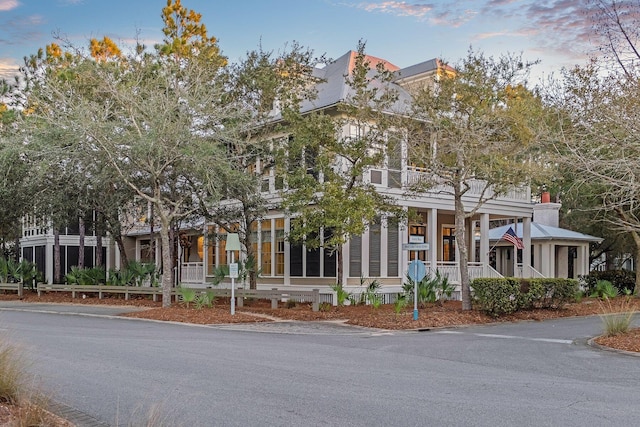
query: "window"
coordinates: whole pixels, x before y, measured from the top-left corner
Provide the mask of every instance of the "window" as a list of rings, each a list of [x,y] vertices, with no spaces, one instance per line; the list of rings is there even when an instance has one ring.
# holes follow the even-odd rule
[[[280,218],[275,220],[275,276],[283,276],[285,268],[285,234],[284,225],[285,227],[284,219]]]
[[[443,226],[442,233],[443,253],[442,260],[446,262],[451,262],[455,261],[455,238],[454,234],[455,232],[455,228],[447,226]]]
[[[145,239],[140,241],[140,261],[143,263],[155,263],[155,247],[150,239]]]
[[[207,270],[208,274],[212,275],[216,267],[216,250],[217,242],[215,230],[215,226],[209,226],[207,229]]]
[[[426,225],[412,223],[409,227],[409,243],[426,243]],[[426,260],[426,251],[410,251],[409,256],[410,260],[418,259],[424,261]]]
[[[398,245],[399,237],[399,229],[397,221],[393,219],[389,219],[388,224],[387,259],[387,276],[392,277],[396,277],[399,275],[398,262],[399,249]]]
[[[383,171],[371,169],[373,170],[370,170],[370,182],[373,184],[382,184],[382,172]]]
[[[335,252],[325,246],[323,250],[324,272],[324,277],[336,277],[337,272],[336,267],[337,267],[336,260],[337,257]],[[328,241],[332,235],[332,230],[328,229],[324,229],[324,242]]]
[[[349,262],[349,277],[361,277],[362,273],[361,263],[362,253],[362,236],[352,236],[350,241]]]
[[[271,252],[272,248],[271,227],[271,220],[265,220],[261,222],[261,267],[263,275],[272,275],[272,265]]]
[[[393,133],[388,136],[388,186],[392,188],[401,188],[402,186],[401,178],[402,162],[402,151],[401,134]]]
[[[309,249],[308,247],[306,254],[306,277],[320,277],[320,248]],[[312,239],[317,239],[317,233],[312,236],[308,236]]]
[[[290,244],[290,275],[293,277],[301,277],[303,274],[303,246],[299,244]]]
[[[370,225],[369,230],[369,277],[379,277],[381,273],[380,263],[381,253],[381,228],[379,223],[375,223]]]

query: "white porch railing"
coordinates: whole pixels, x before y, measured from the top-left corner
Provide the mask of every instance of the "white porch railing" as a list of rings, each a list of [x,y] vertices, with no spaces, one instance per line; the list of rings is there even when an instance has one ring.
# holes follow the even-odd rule
[[[515,273],[516,277],[525,278],[545,278],[545,276],[541,273],[531,266],[526,266],[527,268],[525,269],[523,264],[518,264]],[[527,273],[529,274],[524,274]]]
[[[181,268],[180,281],[183,283],[204,283],[204,262],[189,262],[187,263],[182,263]]]
[[[498,278],[503,276],[489,265],[478,262],[468,262],[468,269],[470,281],[482,277],[487,278]],[[452,284],[460,284],[460,270],[457,262],[436,262],[436,270],[439,271],[441,275],[447,277]],[[435,273],[434,269],[432,269],[429,262],[425,263],[428,271]]]
[[[427,169],[415,167],[407,170],[406,179],[406,185],[413,186],[423,181],[427,182],[433,179],[432,175]],[[514,188],[510,190],[503,195],[498,197],[498,199],[509,200],[530,201],[531,197],[529,187],[524,188]],[[485,182],[480,180],[472,180],[470,183],[470,189],[466,194],[470,196],[479,196],[485,187]],[[430,189],[434,193],[443,192],[453,194],[452,187],[445,185],[437,185]],[[484,194],[485,197],[493,197],[493,191],[489,188]]]

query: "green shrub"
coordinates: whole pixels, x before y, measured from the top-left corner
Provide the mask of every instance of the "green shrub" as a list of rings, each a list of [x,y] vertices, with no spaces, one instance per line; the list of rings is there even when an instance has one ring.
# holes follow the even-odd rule
[[[515,312],[518,308],[520,291],[520,284],[518,280],[513,278],[479,278],[473,280],[471,285],[473,298],[479,309],[494,317]]]
[[[182,303],[183,301],[188,309],[190,305],[190,304],[196,300],[196,291],[192,288],[180,286],[178,289],[178,292],[182,299]]]
[[[215,301],[215,295],[213,290],[207,290],[206,292],[202,292],[194,296],[194,300],[195,308],[199,310],[205,307],[212,308]],[[180,289],[186,289],[185,287]],[[184,293],[182,293],[184,299]]]
[[[455,286],[449,283],[448,277],[441,274],[437,269],[433,275],[430,274],[425,276],[418,284],[418,302],[422,308],[427,303],[433,303],[437,301],[441,302],[442,300],[450,298],[455,288]],[[403,289],[404,293],[408,299],[413,299],[415,284],[413,280],[407,274],[406,281],[403,285]]]
[[[474,298],[480,309],[495,317],[524,309],[541,308],[559,308],[569,302],[574,300],[578,287],[578,282],[573,279],[552,278],[530,279],[503,278],[489,279],[481,278],[473,281],[471,286]]]
[[[607,299],[616,297],[619,293],[619,291],[610,281],[606,280],[598,280],[594,288],[589,296],[593,298]]]
[[[588,275],[580,277],[580,282],[587,295],[591,295],[594,291],[599,280],[606,280],[612,283],[613,286],[617,288],[620,294],[625,294],[625,289],[633,291],[635,287],[635,272],[627,270],[608,270],[604,271],[591,271]]]
[[[402,293],[397,295],[396,299],[394,302],[394,306],[393,308],[396,315],[400,314],[405,307],[406,307],[408,303],[408,299],[406,294]]]
[[[344,306],[346,301],[350,298],[351,294],[351,293],[345,290],[341,284],[335,283],[337,284],[332,285],[331,288],[337,295],[337,302],[338,306]]]
[[[565,304],[574,300],[576,293],[578,290],[578,281],[574,279],[556,278],[541,278],[537,279],[530,279],[536,292],[541,292],[537,296],[538,300],[534,303],[534,307],[541,308],[560,308]]]

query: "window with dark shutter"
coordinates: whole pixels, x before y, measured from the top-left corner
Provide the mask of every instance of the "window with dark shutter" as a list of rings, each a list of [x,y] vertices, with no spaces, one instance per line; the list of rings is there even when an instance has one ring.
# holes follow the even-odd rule
[[[381,253],[381,228],[379,223],[370,225],[369,233],[369,277],[379,277],[381,273],[381,267],[380,263]]]
[[[391,277],[395,277],[399,276],[398,262],[399,252],[399,248],[398,244],[399,238],[399,228],[397,222],[393,221],[389,221],[388,229],[387,252],[387,276]]]
[[[361,277],[362,273],[361,265],[362,249],[362,236],[352,236],[350,241],[349,262],[349,277]]]

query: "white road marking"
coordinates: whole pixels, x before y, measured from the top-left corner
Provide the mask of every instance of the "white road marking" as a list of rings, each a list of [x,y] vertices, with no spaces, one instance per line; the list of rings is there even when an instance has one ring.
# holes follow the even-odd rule
[[[538,338],[519,336],[508,335],[492,334],[475,333],[471,333],[470,335],[481,337],[493,338],[504,339],[516,339],[532,341],[565,344],[572,344],[573,340],[560,339],[542,338]],[[438,331],[434,333],[444,334],[470,334],[466,332],[458,331]]]

